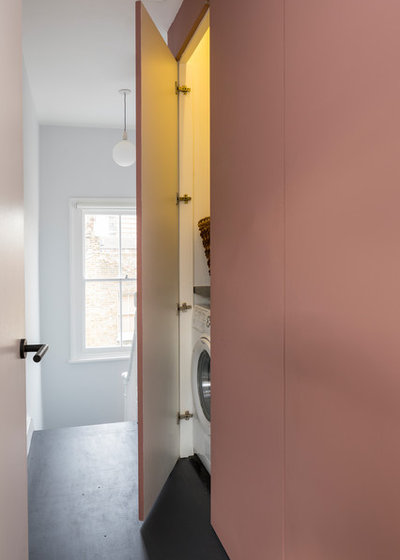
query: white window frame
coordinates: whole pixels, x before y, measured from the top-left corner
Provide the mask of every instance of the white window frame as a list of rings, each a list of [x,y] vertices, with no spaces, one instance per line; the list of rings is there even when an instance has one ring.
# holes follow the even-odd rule
[[[94,361],[121,360],[130,359],[131,347],[92,348],[86,349],[85,344],[85,304],[84,281],[84,247],[85,241],[83,216],[90,211],[102,214],[115,212],[119,214],[131,214],[136,211],[135,198],[72,198],[70,202],[70,325],[71,347],[70,363],[77,363]]]

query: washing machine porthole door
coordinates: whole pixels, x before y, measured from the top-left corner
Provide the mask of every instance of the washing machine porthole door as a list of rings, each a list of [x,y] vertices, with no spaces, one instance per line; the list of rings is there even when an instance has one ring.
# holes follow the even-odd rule
[[[210,356],[209,352],[203,350],[200,354],[198,359],[197,370],[197,383],[198,393],[202,410],[207,420],[210,421],[211,419],[211,379]]]

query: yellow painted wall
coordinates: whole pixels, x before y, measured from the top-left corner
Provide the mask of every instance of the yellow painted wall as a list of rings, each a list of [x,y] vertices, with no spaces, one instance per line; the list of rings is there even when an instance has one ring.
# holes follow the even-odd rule
[[[186,65],[186,82],[192,90],[190,94],[191,99],[192,119],[193,151],[193,216],[194,238],[194,285],[209,285],[210,278],[202,244],[197,224],[200,219],[210,215],[210,76],[210,68],[209,64],[210,50],[209,30],[208,29]]]

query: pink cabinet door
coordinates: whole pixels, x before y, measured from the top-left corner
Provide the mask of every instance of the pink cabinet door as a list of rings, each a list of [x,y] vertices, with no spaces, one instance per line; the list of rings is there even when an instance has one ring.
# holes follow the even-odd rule
[[[141,2],[136,2],[137,163],[138,268],[138,379],[139,463],[139,502],[141,519],[148,513],[179,456],[179,429],[176,418],[178,407],[178,316],[177,311],[178,295],[178,208],[176,202],[178,187],[178,103],[175,88],[177,77],[177,63]]]
[[[279,560],[282,554],[283,430],[283,194],[283,15],[281,1],[245,2],[237,0],[216,0],[210,6],[211,90],[211,344],[212,349],[211,492],[212,524],[232,560]]]

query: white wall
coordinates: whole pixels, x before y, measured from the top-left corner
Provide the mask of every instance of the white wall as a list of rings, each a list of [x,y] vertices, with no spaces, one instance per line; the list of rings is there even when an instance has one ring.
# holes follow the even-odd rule
[[[23,67],[23,131],[24,153],[24,205],[25,213],[24,217],[25,227],[24,239],[25,251],[25,320],[26,324],[25,336],[29,344],[40,342],[39,283],[39,128],[25,67]],[[41,377],[41,365],[34,363],[30,353],[26,361],[26,387],[27,409],[28,451],[33,429],[42,429],[42,400]]]
[[[210,117],[210,47],[209,30],[207,30],[201,41],[186,64],[186,82],[192,89],[190,100],[192,107],[193,163],[193,215],[194,267],[194,286],[210,286],[210,277],[203,246],[198,227],[198,221],[210,215]]]
[[[40,130],[40,280],[42,340],[51,346],[42,365],[44,428],[51,428],[121,421],[124,414],[123,391],[121,373],[127,369],[129,360],[70,364],[70,300],[69,277],[69,198],[74,197],[135,197],[135,167],[121,168],[112,161],[111,154],[113,145],[121,138],[121,130],[42,126]]]

